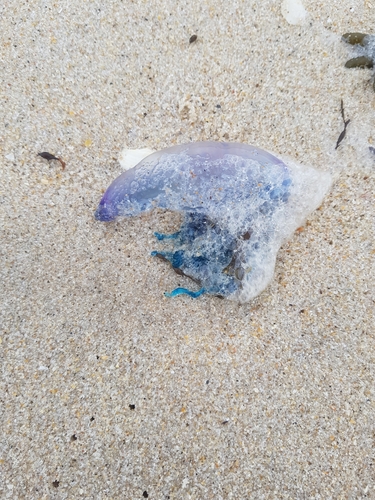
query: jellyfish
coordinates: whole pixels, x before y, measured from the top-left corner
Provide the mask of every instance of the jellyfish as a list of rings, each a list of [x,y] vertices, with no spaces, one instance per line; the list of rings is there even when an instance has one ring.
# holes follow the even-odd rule
[[[194,290],[179,286],[165,296],[172,297],[183,294],[196,298],[205,293],[246,303],[263,291],[272,279],[277,253],[280,247],[304,221],[309,214],[320,205],[331,184],[330,174],[307,167],[302,167],[290,161],[285,162],[269,152],[251,145],[210,141],[191,143],[175,146],[150,154],[134,167],[122,173],[107,189],[95,213],[96,220],[108,223],[119,217],[132,217],[159,208],[181,213],[183,217],[180,229],[173,234],[163,234],[156,231],[155,236],[160,248],[152,251],[151,255],[169,263],[175,272],[191,279]]]

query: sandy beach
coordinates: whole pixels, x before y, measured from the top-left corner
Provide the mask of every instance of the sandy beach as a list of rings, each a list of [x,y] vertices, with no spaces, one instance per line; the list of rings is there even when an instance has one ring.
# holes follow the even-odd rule
[[[0,314],[0,497],[6,499],[287,499],[375,499],[375,206],[375,127],[375,96],[371,69],[345,69],[355,49],[340,38],[346,32],[372,33],[375,16],[375,1],[302,1],[306,14],[296,25],[287,21],[283,1],[212,1],[184,3],[170,0],[142,1],[8,1],[1,8],[0,253],[1,293]],[[207,140],[249,143],[332,175],[335,183],[320,207],[279,251],[273,282],[255,299],[244,305],[210,296],[166,298],[163,292],[191,284],[149,253],[156,247],[154,231],[171,232],[178,228],[179,215],[158,211],[132,219],[122,218],[107,224],[96,221],[93,214],[106,188],[122,171],[118,158],[124,148],[158,150],[172,145]],[[342,142],[335,148],[343,126],[341,100],[348,125]],[[49,152],[65,162],[40,158],[38,152]]]

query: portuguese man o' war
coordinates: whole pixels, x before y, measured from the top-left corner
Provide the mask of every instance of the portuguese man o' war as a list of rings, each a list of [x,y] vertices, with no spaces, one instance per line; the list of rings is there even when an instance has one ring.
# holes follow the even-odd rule
[[[176,233],[167,235],[156,232],[155,236],[163,248],[152,252],[153,256],[169,262],[177,273],[191,278],[196,284],[197,291],[179,287],[165,295],[173,297],[184,293],[194,298],[204,293],[245,302],[259,294],[271,281],[275,266],[277,252],[283,242],[302,224],[309,213],[318,207],[331,185],[331,178],[329,174],[281,160],[272,154],[259,148],[244,144],[216,142],[198,142],[171,147],[147,156],[134,167],[122,173],[107,189],[95,213],[96,220],[108,222],[119,216],[134,216],[157,207],[182,213],[184,217],[181,227]]]

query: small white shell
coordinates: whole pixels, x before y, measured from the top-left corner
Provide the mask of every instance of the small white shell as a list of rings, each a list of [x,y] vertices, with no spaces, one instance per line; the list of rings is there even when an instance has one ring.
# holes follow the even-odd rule
[[[303,23],[307,15],[307,12],[302,4],[301,0],[283,0],[281,7],[281,12],[283,16],[288,23],[292,25],[299,25]]]
[[[121,152],[119,158],[119,162],[124,171],[134,167],[146,157],[153,153],[155,151],[148,148],[138,149],[130,149],[124,148]]]

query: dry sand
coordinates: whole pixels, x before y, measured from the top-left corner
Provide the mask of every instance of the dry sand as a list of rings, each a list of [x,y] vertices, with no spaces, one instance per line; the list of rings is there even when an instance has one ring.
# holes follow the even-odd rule
[[[375,143],[375,98],[369,70],[348,70],[343,67],[352,52],[339,38],[347,31],[371,32],[375,15],[375,3],[367,0],[302,1],[308,15],[303,25],[289,25],[281,14],[281,2],[247,0],[194,2],[156,1],[63,1],[10,0],[0,7],[1,48],[0,216],[1,232],[1,356],[0,497],[6,499],[288,499],[344,499],[375,498],[374,194],[375,190],[375,159],[367,148]],[[123,147],[157,149],[192,140],[228,140],[253,144],[332,173],[336,183],[321,207],[280,251],[273,282],[256,300],[244,305],[211,297],[166,299],[163,292],[188,283],[149,255],[155,244],[153,231],[170,231],[178,221],[173,215],[157,213],[131,220],[122,219],[108,225],[94,221],[93,213],[105,188],[122,171],[117,159]],[[350,122],[345,139],[336,151],[334,146],[342,129],[341,98]],[[45,150],[63,158],[67,168],[36,156]],[[188,43],[194,33],[198,41]]]

